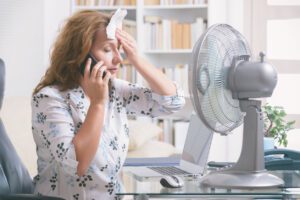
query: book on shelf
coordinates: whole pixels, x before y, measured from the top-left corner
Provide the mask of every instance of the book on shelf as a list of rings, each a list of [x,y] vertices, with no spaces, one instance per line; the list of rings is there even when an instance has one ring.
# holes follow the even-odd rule
[[[202,18],[197,18],[195,22],[191,25],[191,43],[193,44],[197,43],[196,42],[200,37],[203,32],[207,29],[207,22]]]
[[[191,26],[189,24],[185,23],[184,25],[183,23],[182,32],[182,48],[185,49],[190,49],[192,45],[191,44]]]
[[[184,94],[185,97],[189,97],[188,80],[188,64],[178,64],[173,67],[159,67],[158,65],[158,69],[162,71],[169,79],[177,83],[179,87],[183,90]],[[143,79],[139,82],[138,83],[139,85],[148,86],[148,83]]]
[[[174,122],[174,145],[176,148],[177,149],[181,151],[183,150],[185,141],[187,135],[189,124],[189,122],[181,121],[177,121],[179,122]]]
[[[160,23],[162,20],[163,19],[159,16],[155,16],[147,15],[145,16],[144,17],[144,21],[150,23]]]
[[[136,21],[132,20],[124,19],[123,22],[122,26],[124,31],[128,33],[136,40],[137,36],[136,33],[137,35]]]
[[[204,19],[199,17],[192,23],[181,23],[175,20],[164,19],[158,16],[144,16],[144,30],[146,40],[145,45],[145,49],[149,50],[158,49],[166,50],[177,49],[191,49],[193,45],[205,30],[206,28],[206,23]]]
[[[160,5],[160,0],[144,0],[144,5]]]
[[[135,83],[136,81],[135,74],[136,72],[134,67],[125,59],[123,62],[123,63],[120,67],[118,71],[117,77],[120,79],[122,79],[132,83]]]
[[[162,48],[165,49],[171,49],[171,29],[170,31],[171,22],[170,20],[162,19],[162,37],[163,39],[162,44]]]
[[[205,4],[208,2],[205,0],[144,0],[144,4],[147,5],[194,5]]]
[[[178,64],[174,67],[170,68],[171,67],[165,68],[163,68],[163,72],[165,73],[168,78],[174,81],[178,84],[181,89],[183,89],[184,95],[186,97],[188,97],[189,93],[188,86],[188,64]]]
[[[136,5],[136,0],[76,0],[76,5],[81,6],[115,6],[122,5],[127,6],[132,5]]]

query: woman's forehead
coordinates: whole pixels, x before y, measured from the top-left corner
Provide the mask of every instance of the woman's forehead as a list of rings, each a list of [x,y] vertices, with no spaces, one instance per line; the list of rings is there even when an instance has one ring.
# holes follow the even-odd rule
[[[114,45],[115,46],[119,46],[118,42],[119,43],[117,40],[108,39],[107,36],[105,29],[103,30],[101,30],[97,31],[96,36],[95,42],[97,45],[101,45],[102,46],[108,44]]]

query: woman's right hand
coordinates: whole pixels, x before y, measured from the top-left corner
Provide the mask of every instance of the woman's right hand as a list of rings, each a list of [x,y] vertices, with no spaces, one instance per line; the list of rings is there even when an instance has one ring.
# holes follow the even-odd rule
[[[110,72],[108,71],[106,66],[102,65],[105,63],[102,61],[100,61],[95,65],[90,73],[91,62],[91,58],[89,58],[86,64],[85,68],[84,75],[81,81],[81,85],[86,95],[89,97],[91,105],[95,105],[100,104],[104,105],[108,98],[108,83],[111,76]],[[104,71],[106,72],[106,75],[102,79]]]

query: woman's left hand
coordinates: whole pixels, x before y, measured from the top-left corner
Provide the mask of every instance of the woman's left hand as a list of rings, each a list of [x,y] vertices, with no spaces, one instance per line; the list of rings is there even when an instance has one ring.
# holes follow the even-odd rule
[[[117,29],[116,34],[116,36],[118,40],[121,44],[124,51],[129,61],[129,62],[134,63],[135,61],[138,57],[137,45],[135,39],[130,35],[126,32],[120,29]]]

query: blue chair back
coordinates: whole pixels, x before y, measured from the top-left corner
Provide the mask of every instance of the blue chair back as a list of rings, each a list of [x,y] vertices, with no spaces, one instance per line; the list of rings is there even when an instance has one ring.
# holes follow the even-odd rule
[[[32,194],[34,188],[32,180],[26,168],[23,164],[11,142],[7,134],[3,123],[1,119],[1,113],[0,115],[0,194]],[[0,58],[0,113],[2,105],[4,95],[5,77],[5,66],[4,62]]]

